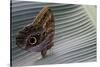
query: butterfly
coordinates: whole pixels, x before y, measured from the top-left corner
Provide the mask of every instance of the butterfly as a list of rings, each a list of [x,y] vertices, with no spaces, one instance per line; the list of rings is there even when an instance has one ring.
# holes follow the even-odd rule
[[[41,52],[42,57],[44,58],[46,56],[47,50],[51,49],[53,47],[54,43],[53,44],[54,34],[55,28],[54,21],[54,17],[52,12],[50,8],[46,5],[46,7],[45,5],[42,9],[36,16],[32,22],[33,23],[31,23],[27,25],[22,29],[19,31],[18,32],[16,36],[16,45],[22,49],[29,51],[40,52]]]

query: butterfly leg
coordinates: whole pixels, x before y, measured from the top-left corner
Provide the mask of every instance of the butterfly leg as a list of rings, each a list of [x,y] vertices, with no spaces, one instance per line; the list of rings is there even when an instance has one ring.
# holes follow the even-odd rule
[[[41,53],[42,57],[45,58],[47,53],[47,50],[51,49],[53,45],[53,43],[52,43],[48,45],[46,49],[42,50]]]
[[[45,49],[41,51],[41,54],[44,59],[46,57],[47,49]]]
[[[49,45],[48,45],[47,49],[51,51],[48,52],[52,55],[53,55],[53,50],[52,52],[53,49],[51,48],[55,45],[52,43]]]

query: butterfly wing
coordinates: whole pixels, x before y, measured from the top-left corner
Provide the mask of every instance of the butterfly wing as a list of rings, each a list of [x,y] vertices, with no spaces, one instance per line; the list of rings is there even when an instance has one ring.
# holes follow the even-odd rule
[[[20,47],[26,50],[30,51],[34,51],[39,52],[50,49],[51,48],[53,44],[54,30],[54,18],[52,12],[50,8],[47,7],[49,6],[44,6],[44,7],[37,15],[31,24],[30,24],[25,27],[24,26],[24,30],[23,28],[20,32],[19,30],[17,37],[16,35],[16,44]],[[27,44],[28,37],[32,34],[33,34],[33,31],[35,35],[37,33],[37,31],[41,33],[40,37],[39,38],[39,44],[38,42],[36,46],[28,46],[31,44]],[[42,30],[39,29],[40,27],[41,29]],[[34,32],[35,30],[36,32]]]

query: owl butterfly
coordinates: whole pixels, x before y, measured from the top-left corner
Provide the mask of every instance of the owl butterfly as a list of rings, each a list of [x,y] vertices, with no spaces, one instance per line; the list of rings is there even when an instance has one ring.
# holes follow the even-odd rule
[[[49,6],[44,6],[44,7],[37,15],[31,24],[29,24],[22,29],[22,30],[17,33],[16,38],[16,45],[21,48],[28,51],[41,52],[42,57],[45,57],[47,52],[47,50],[49,50],[53,45],[54,30],[54,19],[53,14],[50,8],[47,7]]]

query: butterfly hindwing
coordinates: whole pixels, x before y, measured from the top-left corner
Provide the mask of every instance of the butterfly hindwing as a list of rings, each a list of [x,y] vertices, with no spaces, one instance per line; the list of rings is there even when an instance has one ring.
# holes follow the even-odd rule
[[[18,33],[16,37],[16,44],[22,48],[26,50],[38,52],[42,52],[41,53],[43,57],[46,55],[47,50],[51,48],[53,45],[54,29],[55,31],[54,26],[54,19],[53,14],[51,10],[48,6],[44,6],[44,8],[37,14],[32,23],[26,26],[20,31]]]

